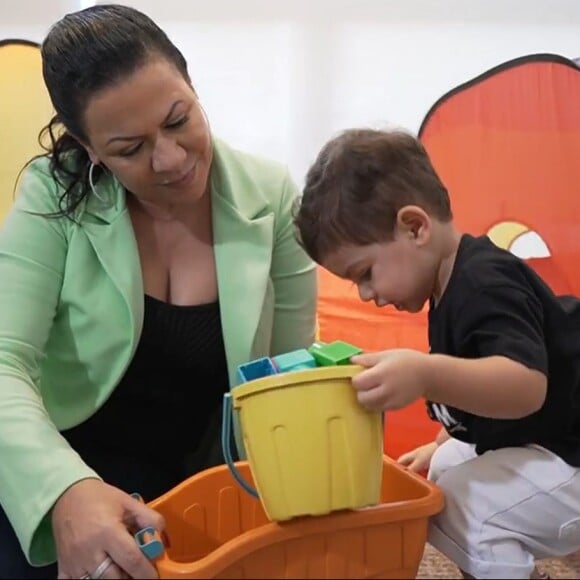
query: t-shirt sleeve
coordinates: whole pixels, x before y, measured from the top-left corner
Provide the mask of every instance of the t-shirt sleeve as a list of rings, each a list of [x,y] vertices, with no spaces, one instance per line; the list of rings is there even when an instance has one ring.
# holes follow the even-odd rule
[[[516,285],[484,287],[470,296],[459,311],[455,324],[455,332],[458,355],[470,358],[481,358],[491,356],[504,356],[531,368],[547,374],[548,368],[548,360],[543,329],[543,310],[539,300],[530,287]]]

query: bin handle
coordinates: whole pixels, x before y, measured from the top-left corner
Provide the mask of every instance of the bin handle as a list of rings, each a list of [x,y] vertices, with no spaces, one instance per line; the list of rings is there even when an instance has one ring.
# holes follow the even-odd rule
[[[231,429],[233,422],[233,409],[231,393],[225,393],[223,401],[222,430],[221,435],[222,450],[227,465],[234,478],[247,493],[257,499],[259,499],[258,492],[244,480],[234,463],[231,451]]]

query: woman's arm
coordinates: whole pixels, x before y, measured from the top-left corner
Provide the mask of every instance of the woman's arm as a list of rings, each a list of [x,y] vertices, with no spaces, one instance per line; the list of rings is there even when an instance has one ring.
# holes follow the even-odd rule
[[[58,497],[76,481],[98,475],[85,465],[59,433],[46,412],[40,390],[39,366],[57,309],[64,274],[67,249],[65,226],[62,220],[33,215],[57,210],[57,194],[53,180],[38,161],[26,170],[15,204],[0,228],[0,458],[0,501],[17,533],[24,550],[38,564],[47,563],[55,558],[48,514]]]

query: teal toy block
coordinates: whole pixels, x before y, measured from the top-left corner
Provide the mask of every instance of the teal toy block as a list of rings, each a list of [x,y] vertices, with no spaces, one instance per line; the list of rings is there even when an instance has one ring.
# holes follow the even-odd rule
[[[305,349],[299,349],[290,352],[275,356],[272,360],[278,371],[282,373],[308,369],[317,367],[315,358]]]
[[[154,560],[160,557],[164,553],[165,548],[160,535],[155,528],[149,526],[142,529],[134,535],[137,544],[142,553],[150,560]]]
[[[277,374],[277,370],[270,358],[264,357],[238,366],[237,372],[239,381],[241,383],[250,381],[272,375]]]
[[[350,357],[362,353],[362,349],[342,341],[335,341],[331,343],[324,343],[318,342],[313,344],[308,350],[315,359],[319,366],[325,366],[346,365],[350,364]]]

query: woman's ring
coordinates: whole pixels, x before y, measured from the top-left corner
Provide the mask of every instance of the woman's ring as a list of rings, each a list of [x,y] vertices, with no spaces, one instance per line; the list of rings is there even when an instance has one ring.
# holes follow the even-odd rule
[[[81,577],[82,580],[96,580],[100,579],[107,569],[113,564],[113,561],[108,555],[98,566],[92,574],[86,574]]]

